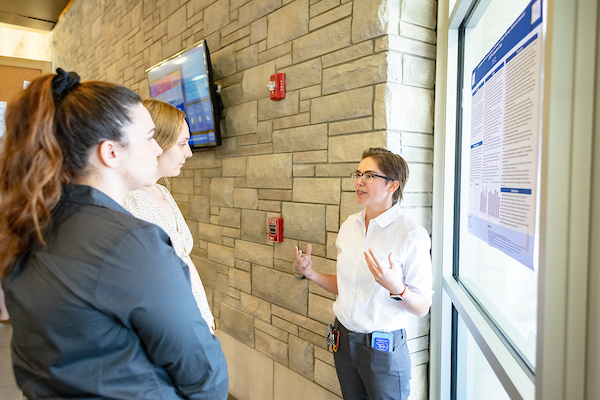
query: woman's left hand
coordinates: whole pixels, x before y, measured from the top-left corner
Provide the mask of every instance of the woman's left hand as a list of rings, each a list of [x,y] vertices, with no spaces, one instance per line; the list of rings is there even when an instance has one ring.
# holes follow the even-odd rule
[[[373,275],[376,282],[386,289],[392,294],[399,294],[403,292],[406,287],[402,281],[402,272],[398,269],[393,268],[392,263],[392,253],[389,254],[388,259],[389,265],[383,265],[374,253],[372,249],[369,249],[368,252],[364,252],[365,259],[370,270]]]

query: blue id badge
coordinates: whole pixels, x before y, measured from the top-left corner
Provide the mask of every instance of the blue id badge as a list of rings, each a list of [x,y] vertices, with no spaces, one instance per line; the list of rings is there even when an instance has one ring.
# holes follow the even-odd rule
[[[385,352],[391,352],[393,348],[393,337],[392,333],[386,332],[373,332],[372,334],[371,347],[374,349]]]

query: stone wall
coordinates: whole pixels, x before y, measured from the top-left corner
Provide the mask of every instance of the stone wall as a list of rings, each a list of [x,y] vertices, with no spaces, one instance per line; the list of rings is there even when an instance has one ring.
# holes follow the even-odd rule
[[[79,72],[84,79],[99,79],[121,83],[148,97],[145,69],[202,39],[207,39],[217,84],[221,85],[225,111],[222,127],[223,145],[215,149],[198,152],[187,163],[181,176],[172,180],[173,192],[196,238],[193,258],[203,280],[229,364],[232,394],[239,399],[306,399],[337,398],[340,393],[331,353],[326,349],[323,336],[326,324],[333,321],[332,305],[335,298],[307,280],[296,280],[292,274],[293,247],[312,243],[315,269],[335,273],[335,242],[340,223],[359,209],[349,174],[356,169],[363,148],[381,146],[399,153],[409,162],[410,174],[402,206],[409,215],[431,231],[431,210],[436,1],[430,0],[83,0],[75,2],[51,34],[54,65]],[[413,362],[412,399],[426,399],[429,323],[427,318],[411,320],[409,345]],[[266,83],[274,72],[286,72],[287,98],[278,102],[270,101]],[[267,241],[266,218],[272,216],[284,217],[284,242],[276,244]]]

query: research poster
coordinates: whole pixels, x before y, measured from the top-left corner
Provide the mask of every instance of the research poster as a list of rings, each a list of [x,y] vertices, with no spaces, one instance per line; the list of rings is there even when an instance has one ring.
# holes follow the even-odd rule
[[[0,137],[1,139],[4,135],[6,130],[5,119],[5,115],[7,103],[6,101],[0,101]]]
[[[468,231],[533,270],[535,240],[541,101],[542,54],[543,46],[542,17],[541,0],[533,0],[472,72],[471,79],[471,130],[469,154],[470,164],[469,178]]]

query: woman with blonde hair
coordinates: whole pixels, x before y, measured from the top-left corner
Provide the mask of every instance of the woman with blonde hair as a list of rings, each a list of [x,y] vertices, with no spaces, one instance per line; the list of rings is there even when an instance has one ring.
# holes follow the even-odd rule
[[[193,238],[181,212],[170,193],[164,185],[156,184],[130,192],[125,198],[124,207],[136,217],[155,224],[162,228],[170,237],[177,255],[189,265],[192,292],[203,318],[213,333],[215,328],[214,319],[209,307],[205,291],[202,282],[190,255],[193,245]],[[155,124],[154,138],[163,151],[162,155],[158,157],[158,172],[155,180],[163,179],[168,186],[168,178],[178,176],[187,158],[192,157],[192,153],[188,143],[190,134],[185,118],[185,114],[177,108],[158,100],[150,99],[143,102]]]
[[[121,206],[127,192],[154,184],[161,150],[154,139],[154,124],[138,95],[125,87],[103,82],[80,82],[77,74],[57,69],[57,75],[45,75],[34,80],[18,99],[8,104],[6,116],[6,132],[0,153],[0,273],[13,328],[11,348],[15,379],[27,398],[196,399],[225,400],[228,392],[227,366],[219,342],[209,331],[198,310],[190,290],[188,267],[175,253],[165,232],[154,225],[134,217]]]

